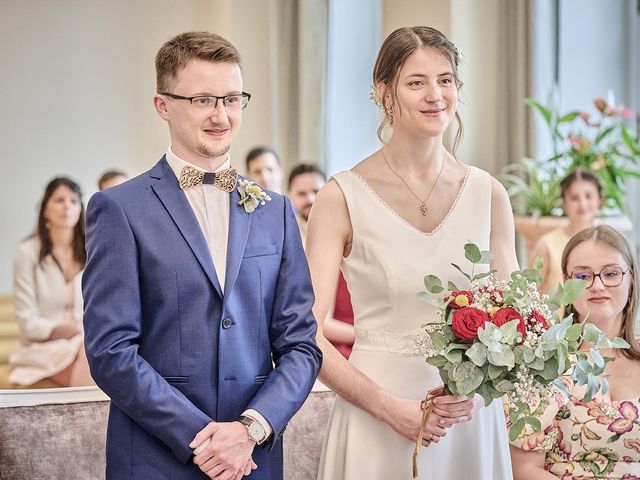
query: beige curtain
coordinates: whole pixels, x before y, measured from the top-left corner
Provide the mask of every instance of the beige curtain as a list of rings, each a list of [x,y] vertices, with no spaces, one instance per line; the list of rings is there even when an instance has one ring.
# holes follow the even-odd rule
[[[285,173],[297,162],[324,164],[326,131],[325,122],[327,45],[328,41],[328,0],[271,0],[271,28],[272,36],[270,58],[273,102],[272,123],[275,149],[280,152]]]
[[[517,161],[523,157],[531,154],[531,129],[529,113],[523,103],[523,99],[532,95],[532,47],[531,4],[529,0],[521,1],[501,0],[498,25],[503,29],[498,46],[498,66],[503,70],[498,72],[498,91],[504,94],[497,94],[497,123],[497,131],[502,133],[496,136],[496,152],[495,167],[498,172],[506,165]]]

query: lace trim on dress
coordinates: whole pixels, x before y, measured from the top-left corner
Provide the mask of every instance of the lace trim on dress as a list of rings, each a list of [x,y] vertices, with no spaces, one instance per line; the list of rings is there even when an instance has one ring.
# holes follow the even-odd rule
[[[422,330],[406,332],[396,332],[385,330],[370,330],[356,329],[353,350],[378,351],[397,354],[407,356],[417,356],[426,354],[434,355],[437,353],[428,336],[423,334]]]
[[[366,181],[361,175],[353,170],[349,170],[349,172],[353,173],[372,194],[379,200],[382,205],[411,229],[425,236],[431,236],[438,232],[453,212],[455,209],[462,194],[465,189],[472,167],[470,165],[467,169],[462,185],[450,209],[440,223],[430,232],[425,232],[417,228],[406,220],[387,204],[378,194]]]

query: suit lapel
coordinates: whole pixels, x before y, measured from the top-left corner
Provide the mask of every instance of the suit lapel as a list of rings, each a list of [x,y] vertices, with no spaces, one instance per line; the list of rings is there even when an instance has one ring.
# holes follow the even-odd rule
[[[193,211],[186,197],[180,188],[177,179],[171,170],[164,157],[151,172],[152,178],[157,178],[158,182],[152,183],[152,188],[170,215],[202,267],[218,294],[222,297],[222,292],[207,243]]]
[[[237,278],[244,253],[250,228],[252,214],[246,212],[238,203],[240,196],[236,187],[230,194],[229,230],[227,254],[227,265],[225,283],[225,297],[231,291]]]

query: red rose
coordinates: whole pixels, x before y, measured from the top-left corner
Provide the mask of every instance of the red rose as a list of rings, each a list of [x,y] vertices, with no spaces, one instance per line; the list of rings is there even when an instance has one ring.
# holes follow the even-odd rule
[[[449,296],[445,297],[445,302],[450,299],[452,300],[448,305],[448,307],[454,309],[458,309],[466,307],[471,304],[474,300],[474,294],[470,291],[453,291]]]
[[[539,324],[541,327],[543,332],[547,330],[549,327],[547,320],[538,312],[534,310],[529,318],[529,322],[532,324]]]
[[[523,342],[526,335],[526,327],[525,322],[522,316],[514,309],[510,307],[506,307],[500,309],[495,313],[491,319],[492,323],[499,327],[513,320],[519,320],[517,331],[522,334],[522,338],[519,343]]]
[[[471,341],[478,338],[478,328],[483,327],[485,323],[489,321],[489,317],[487,313],[481,310],[471,307],[465,307],[457,310],[453,313],[452,328],[455,335],[460,339],[464,341]]]

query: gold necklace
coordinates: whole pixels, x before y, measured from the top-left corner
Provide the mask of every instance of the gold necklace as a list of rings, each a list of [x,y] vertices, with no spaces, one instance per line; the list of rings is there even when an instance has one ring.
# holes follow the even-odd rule
[[[410,192],[420,203],[419,209],[422,215],[426,216],[429,209],[427,202],[435,188],[444,170],[446,163],[446,157],[443,161],[443,164],[439,173],[436,179],[427,196],[423,200],[413,191],[409,185],[393,168],[390,164],[383,150],[380,150],[384,160],[389,169],[400,179]]]

